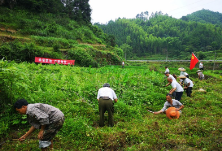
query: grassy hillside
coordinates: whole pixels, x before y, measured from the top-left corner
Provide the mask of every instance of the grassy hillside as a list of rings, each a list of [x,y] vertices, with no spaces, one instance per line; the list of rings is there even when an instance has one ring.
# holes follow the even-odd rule
[[[194,82],[192,98],[187,97],[184,93],[181,101],[185,106],[181,117],[177,120],[168,120],[164,114],[158,115],[154,115],[147,111],[147,109],[157,111],[161,109],[165,101],[165,95],[171,88],[162,86],[166,84],[163,73],[165,64],[142,64],[138,66],[126,66],[125,70],[118,66],[109,66],[101,68],[89,68],[54,65],[48,65],[48,66],[25,63],[18,64],[13,62],[0,61],[0,75],[5,79],[1,82],[0,93],[1,99],[0,126],[0,136],[1,150],[38,150],[37,131],[28,138],[25,142],[21,143],[13,140],[18,138],[27,131],[30,126],[26,122],[26,116],[19,116],[12,108],[12,104],[19,98],[25,98],[31,103],[39,102],[43,103],[47,103],[57,107],[62,110],[65,115],[66,119],[63,127],[56,137],[54,145],[55,150],[158,150],[222,150],[221,134],[222,130],[221,109],[222,86],[220,71],[216,74],[209,71],[203,71],[207,80],[199,81],[197,78],[196,69],[188,72]],[[99,116],[98,107],[98,101],[96,100],[97,90],[107,81],[115,91],[119,100],[115,105],[115,111],[114,116],[115,126],[112,128],[106,126],[102,128],[98,127]],[[170,72],[179,75],[178,65],[174,64],[170,67]],[[201,88],[205,89],[206,93],[197,92]],[[188,68],[187,65],[182,67]]]
[[[69,59],[76,60],[76,63],[82,66],[92,66],[97,67],[101,65],[110,64],[119,64],[122,59],[122,50],[118,48],[114,45],[110,43],[110,36],[102,32],[97,26],[82,24],[70,19],[65,15],[56,15],[48,13],[36,13],[24,10],[15,9],[13,10],[4,7],[0,7],[0,58],[4,57],[9,60],[19,60],[24,61],[33,62],[35,56],[42,57]]]

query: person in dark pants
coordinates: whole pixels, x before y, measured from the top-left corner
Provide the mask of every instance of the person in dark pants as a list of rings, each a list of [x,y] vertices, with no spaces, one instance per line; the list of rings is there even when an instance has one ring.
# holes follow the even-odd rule
[[[204,66],[202,62],[200,62],[199,67],[200,70],[204,70]]]
[[[186,89],[187,96],[190,97],[191,97],[192,89],[194,84],[193,83],[190,79],[185,76],[181,75],[183,76],[179,76],[179,78],[183,80],[184,85],[184,89]]]
[[[59,109],[47,104],[37,103],[33,104],[29,104],[25,99],[20,99],[15,102],[14,107],[18,113],[22,114],[23,115],[27,115],[27,119],[30,124],[32,125],[28,132],[27,132],[22,136],[19,139],[19,141],[23,141],[36,129],[40,129],[39,133],[38,134],[39,144],[39,148],[44,151],[45,150],[52,150],[53,148],[53,139],[58,132],[62,127],[65,119],[64,115]]]
[[[114,100],[116,104],[117,102],[117,97],[114,91],[114,90],[111,89],[109,84],[107,83],[106,82],[103,86],[103,88],[100,88],[98,92],[97,98],[99,103],[99,111],[100,117],[99,126],[102,127],[104,126],[104,114],[107,110],[108,112],[108,121],[109,127],[113,127],[114,125],[113,115],[114,111],[114,104],[113,102]]]
[[[171,84],[172,88],[169,93],[169,94],[173,94],[173,92],[176,92],[176,96],[175,99],[179,101],[180,101],[184,90],[180,84],[175,80],[172,79],[172,77],[168,77],[167,79],[170,84]]]

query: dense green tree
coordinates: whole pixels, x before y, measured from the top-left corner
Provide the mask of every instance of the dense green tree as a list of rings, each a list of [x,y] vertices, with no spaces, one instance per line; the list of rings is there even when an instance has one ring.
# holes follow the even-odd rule
[[[68,16],[72,19],[77,21],[80,23],[88,24],[91,20],[91,11],[89,3],[89,0],[0,0],[0,5],[4,5],[9,7],[10,8],[19,7],[19,9],[23,9],[24,8],[33,12],[40,13],[51,13],[61,15],[68,14]]]
[[[65,12],[69,14],[70,18],[71,18],[77,21],[86,21],[84,22],[89,23],[91,20],[91,11],[89,3],[89,0],[62,0],[63,4],[64,3],[66,10],[65,8]]]
[[[132,49],[133,48],[129,45],[125,43],[123,44],[119,47],[123,50],[125,59],[126,61],[127,57],[129,58],[132,54],[131,55]]]
[[[180,19],[176,19],[171,17],[160,12],[151,13],[149,19],[144,20],[143,18],[145,13],[143,12],[137,15],[135,19],[118,19],[114,21],[109,21],[108,24],[97,24],[105,33],[114,35],[116,38],[116,43],[124,49],[125,43],[132,47],[131,53],[137,56],[151,55],[156,54],[167,55],[175,57],[186,56],[187,53],[202,51],[210,51],[213,49],[209,49],[209,46],[212,46],[212,42],[216,42],[218,47],[214,48],[219,50],[219,47],[222,43],[222,28],[218,24],[204,23],[193,21],[189,21],[189,17],[185,16]]]
[[[222,14],[218,12],[214,12],[209,10],[203,9],[199,11],[197,11],[191,14],[186,16],[187,20],[186,18],[186,21],[195,21],[203,23],[210,23],[215,24],[222,25]],[[183,19],[184,21],[184,16],[180,19]]]

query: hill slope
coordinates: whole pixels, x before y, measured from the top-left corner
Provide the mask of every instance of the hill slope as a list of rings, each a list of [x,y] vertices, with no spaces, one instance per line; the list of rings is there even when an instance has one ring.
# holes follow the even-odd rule
[[[107,25],[99,24],[95,24],[98,26],[107,34],[113,34],[116,38],[116,43],[127,53],[128,49],[132,53],[127,57],[132,58],[136,56],[142,57],[144,56],[161,55],[168,56],[173,59],[190,59],[191,52],[194,52],[203,57],[200,59],[212,59],[208,53],[209,52],[215,49],[217,50],[221,48],[222,34],[222,28],[218,27],[219,26],[207,23],[202,23],[191,21],[184,21],[180,19],[176,19],[166,15],[155,13],[149,20],[145,20],[140,18],[134,19],[119,19],[114,21],[110,21]],[[201,53],[203,52],[207,52],[203,55]]]
[[[25,10],[15,9],[17,10],[12,10],[5,7],[0,7],[0,44],[1,42],[0,51],[0,58],[4,57],[9,60],[17,60],[33,62],[35,56],[42,57],[69,59],[76,60],[76,63],[82,66],[92,66],[96,67],[100,65],[111,64],[119,64],[121,60],[122,54],[122,50],[116,47],[115,48],[115,43],[111,43],[113,37],[107,34],[103,33],[103,31],[96,26],[89,24],[82,24],[69,18],[68,16],[64,15],[53,14],[47,13],[37,13]]]
[[[200,10],[186,16],[184,16],[181,18],[182,20],[195,21],[203,23],[208,23],[217,24],[221,26],[222,26],[222,14],[218,12],[214,12],[209,10],[203,9],[201,10]]]

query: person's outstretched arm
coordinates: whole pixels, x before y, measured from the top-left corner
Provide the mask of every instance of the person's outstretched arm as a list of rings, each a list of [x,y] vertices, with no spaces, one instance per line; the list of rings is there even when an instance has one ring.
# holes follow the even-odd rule
[[[159,114],[164,112],[161,110],[157,112],[154,112],[154,114]]]
[[[32,125],[28,132],[25,132],[27,133],[23,135],[23,136],[19,138],[19,141],[24,141],[26,138],[27,137],[35,130],[35,127],[33,126]]]
[[[170,85],[172,83],[168,83],[166,86],[166,87]]]

